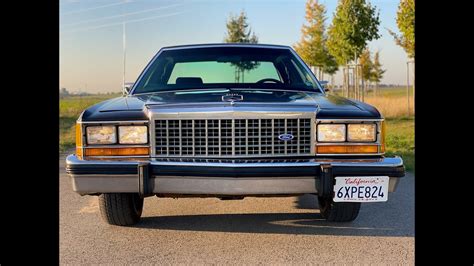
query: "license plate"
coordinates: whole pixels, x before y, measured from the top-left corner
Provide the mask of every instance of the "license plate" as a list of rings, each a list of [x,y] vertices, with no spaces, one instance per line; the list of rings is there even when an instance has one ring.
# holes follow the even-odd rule
[[[334,202],[384,202],[388,200],[388,196],[389,176],[370,176],[368,177],[336,177],[336,182],[334,188]]]

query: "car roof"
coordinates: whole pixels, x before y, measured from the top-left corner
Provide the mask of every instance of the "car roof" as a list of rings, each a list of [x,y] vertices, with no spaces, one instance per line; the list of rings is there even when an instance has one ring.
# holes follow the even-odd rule
[[[283,49],[291,49],[291,47],[289,46],[281,45],[267,44],[245,43],[210,43],[208,44],[195,44],[181,45],[162,47],[161,50],[187,49],[196,48],[202,48],[223,47],[238,47],[257,48],[262,48]]]

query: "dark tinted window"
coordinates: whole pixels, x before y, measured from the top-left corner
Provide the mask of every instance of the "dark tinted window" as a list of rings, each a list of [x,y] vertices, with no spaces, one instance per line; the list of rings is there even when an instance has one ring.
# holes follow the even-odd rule
[[[133,93],[142,93],[166,90],[203,88],[262,88],[291,89],[320,91],[315,79],[289,49],[282,49],[241,47],[209,47],[207,48],[196,48],[180,49],[163,51],[150,66],[139,81]]]

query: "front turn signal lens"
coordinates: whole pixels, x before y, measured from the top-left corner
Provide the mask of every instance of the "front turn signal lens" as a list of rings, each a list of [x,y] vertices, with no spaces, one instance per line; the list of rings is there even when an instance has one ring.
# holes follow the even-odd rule
[[[374,154],[378,153],[378,145],[325,145],[323,146],[316,146],[316,153],[319,154]]]
[[[149,155],[149,148],[147,147],[128,147],[126,148],[86,148],[85,151],[85,156],[130,156],[145,155]]]
[[[386,135],[386,125],[385,121],[386,120],[382,121],[381,132],[381,153],[385,153],[386,149],[385,147],[386,139],[385,141]]]
[[[82,138],[82,130],[81,125],[80,123],[76,123],[75,127],[76,135],[75,133],[76,147],[76,155],[81,158],[83,154],[82,151],[82,145],[83,147]]]

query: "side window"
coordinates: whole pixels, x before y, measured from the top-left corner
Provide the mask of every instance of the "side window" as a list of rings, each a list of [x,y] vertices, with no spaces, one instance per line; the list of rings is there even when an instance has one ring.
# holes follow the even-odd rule
[[[302,82],[309,86],[316,86],[311,78],[309,73],[303,73],[300,67],[301,67],[300,65],[296,63],[292,58],[291,61],[293,66],[297,71],[300,77]]]

